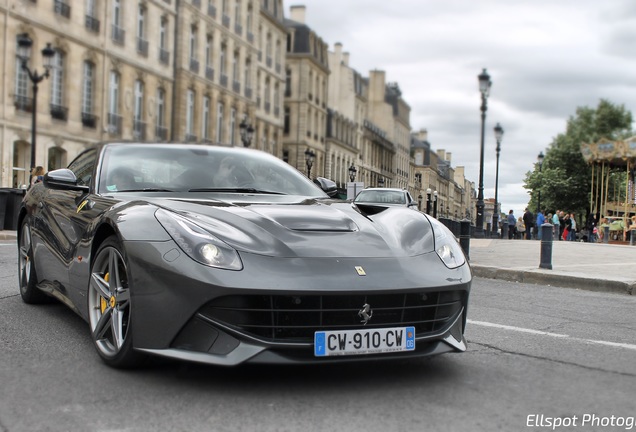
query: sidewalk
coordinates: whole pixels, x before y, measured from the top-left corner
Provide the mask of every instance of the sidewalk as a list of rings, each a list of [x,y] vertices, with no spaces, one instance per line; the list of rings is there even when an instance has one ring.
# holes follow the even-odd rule
[[[474,276],[486,278],[597,291],[636,295],[636,246],[559,241],[553,242],[552,255],[552,270],[539,268],[541,260],[541,242],[536,240],[516,240],[480,239],[470,238],[470,262]],[[0,240],[15,241],[16,231],[0,231]]]
[[[636,295],[636,246],[592,243],[557,241],[553,242],[552,255],[552,270],[539,268],[541,260],[541,241],[531,240],[476,239],[471,238],[469,251],[471,267],[475,276],[487,278],[598,291],[619,293]]]

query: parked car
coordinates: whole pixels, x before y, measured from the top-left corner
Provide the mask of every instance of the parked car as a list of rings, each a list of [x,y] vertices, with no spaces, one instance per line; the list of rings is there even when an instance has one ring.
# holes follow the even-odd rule
[[[197,145],[106,143],[85,150],[65,169],[51,171],[25,195],[19,216],[18,261],[20,295],[26,303],[39,303],[55,297],[87,321],[94,346],[103,361],[113,367],[134,367],[151,355],[218,365],[249,363],[303,363],[415,357],[466,350],[464,332],[472,272],[454,236],[435,219],[399,206],[374,209],[329,197],[336,183],[320,178],[317,186],[290,165],[264,152],[242,148]]]
[[[418,208],[418,204],[412,197],[408,191],[404,189],[394,188],[366,188],[358,193],[354,199],[354,203],[359,204],[377,204],[385,206],[401,206],[416,209]]]

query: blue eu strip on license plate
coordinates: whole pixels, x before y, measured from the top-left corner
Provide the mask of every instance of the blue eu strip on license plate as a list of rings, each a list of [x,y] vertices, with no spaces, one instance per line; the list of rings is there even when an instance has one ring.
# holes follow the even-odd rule
[[[411,351],[415,349],[415,332],[414,327],[399,327],[401,328],[369,329],[334,331],[323,331],[315,332],[314,339],[314,353],[316,357],[370,354],[407,351]]]

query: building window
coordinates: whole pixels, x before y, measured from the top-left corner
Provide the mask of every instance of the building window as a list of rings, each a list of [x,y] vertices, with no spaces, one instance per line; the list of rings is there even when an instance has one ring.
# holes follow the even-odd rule
[[[209,141],[209,126],[210,104],[210,99],[207,95],[203,99],[202,121],[202,125],[201,136],[204,141]]]
[[[119,115],[120,83],[120,78],[119,73],[111,70],[109,84],[109,100],[108,123],[108,129],[110,134],[117,135],[121,134],[121,116]]]
[[[146,11],[145,6],[139,5],[138,9],[137,30],[137,51],[141,54],[147,56],[148,52],[148,42],[146,39]]]
[[[64,66],[65,56],[60,50],[56,50],[52,62],[53,67],[51,69],[51,114],[55,119],[66,120],[67,109],[63,106],[64,86]]]
[[[83,70],[82,102],[82,122],[84,126],[96,128],[96,119],[93,113],[94,83],[94,72],[95,68],[94,64],[85,60]]]
[[[186,140],[190,140],[187,138],[194,135],[193,130],[194,132],[194,114],[195,94],[193,90],[189,89],[187,92],[186,118]]]
[[[155,131],[155,135],[158,140],[163,141],[167,141],[167,129],[165,126],[165,119],[166,115],[165,110],[165,90],[160,87],[157,91],[156,104]]]
[[[123,20],[122,15],[121,0],[113,0],[113,14],[112,21],[113,19],[112,30],[112,40],[119,44],[124,44],[125,35],[125,31],[122,27]]]
[[[145,140],[146,136],[145,123],[143,120],[144,115],[143,111],[144,91],[144,85],[142,81],[136,80],[134,84],[134,106],[133,131],[134,139]]]
[[[292,85],[292,71],[288,68],[286,72],[285,91],[285,96],[287,97],[291,96],[292,92],[291,93]]]
[[[231,134],[230,138],[230,142],[232,146],[235,146],[236,130],[236,109],[232,107],[231,111],[230,122],[230,134]]]
[[[284,132],[287,136],[290,132],[290,109],[289,107],[285,107],[284,112]]]
[[[222,143],[223,141],[223,132],[224,110],[224,104],[222,103],[218,103],[217,110],[217,114],[216,137],[216,142],[218,143]]]
[[[24,111],[30,112],[32,109],[32,100],[28,96],[28,75],[26,71],[22,68],[22,62],[21,58],[16,56],[16,66],[15,105],[17,109]],[[17,47],[18,49],[17,40],[16,42],[16,53],[18,52]]]

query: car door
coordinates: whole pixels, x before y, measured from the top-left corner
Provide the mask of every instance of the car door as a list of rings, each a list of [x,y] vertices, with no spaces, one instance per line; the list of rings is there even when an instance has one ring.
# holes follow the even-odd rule
[[[91,212],[80,211],[86,207],[85,201],[90,201],[91,193],[77,191],[46,188],[35,215],[35,224],[43,246],[36,249],[35,261],[39,264],[37,269],[39,278],[53,283],[53,287],[59,291],[65,296],[69,297],[68,287],[69,269],[75,259],[77,246],[83,237],[87,226],[91,219]],[[68,167],[74,173],[78,180],[78,185],[92,186],[97,156],[97,149],[90,149],[79,155]]]

